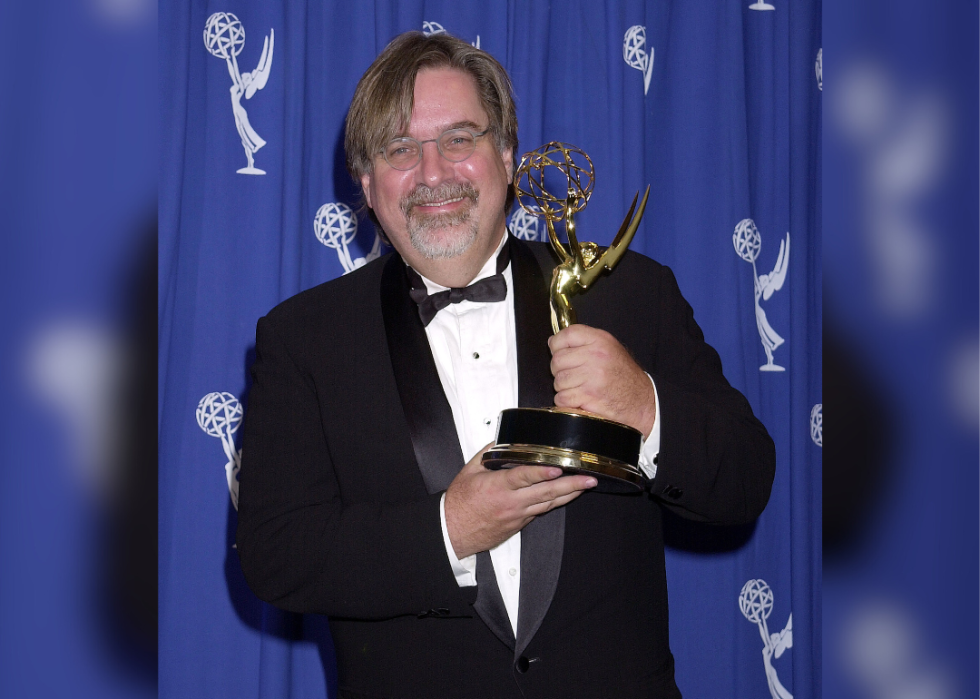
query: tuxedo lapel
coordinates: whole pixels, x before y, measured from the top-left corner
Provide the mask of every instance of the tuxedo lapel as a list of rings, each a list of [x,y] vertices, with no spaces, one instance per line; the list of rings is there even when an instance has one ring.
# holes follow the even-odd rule
[[[519,376],[519,406],[524,407],[548,407],[554,404],[553,378],[550,371],[551,357],[547,342],[551,332],[548,286],[549,282],[531,250],[522,241],[511,238],[511,254]],[[517,640],[514,657],[521,655],[540,626],[551,604],[559,578],[564,540],[565,508],[559,508],[536,518],[521,531],[521,577]]]
[[[381,303],[390,357],[401,403],[407,420],[417,462],[428,493],[435,494],[445,490],[465,464],[450,406],[443,390],[417,306],[409,295],[410,287],[402,259],[394,254],[383,271],[381,283]],[[515,637],[496,580],[489,552],[483,551],[477,556],[477,597],[472,607],[491,631],[509,648],[514,649]]]
[[[491,631],[510,649],[515,649],[515,638],[512,625],[496,581],[496,577],[489,551],[482,551],[477,554],[477,563],[476,572],[478,584],[477,597],[473,605],[475,610]]]
[[[445,490],[465,464],[459,442],[451,409],[442,387],[424,328],[421,322],[416,305],[409,296],[409,286],[404,263],[398,255],[392,255],[384,269],[381,282],[381,305],[391,362],[402,406],[407,420],[417,462],[428,493],[434,494]]]
[[[428,492],[433,494],[446,490],[465,463],[459,443],[450,406],[445,396],[417,308],[409,295],[409,285],[402,260],[394,254],[384,268],[381,283],[381,303],[389,351],[397,387],[410,432],[416,459]],[[565,509],[559,508],[534,520],[521,532],[521,577],[518,631],[516,640],[499,590],[489,553],[484,551],[477,556],[478,589],[474,609],[492,632],[520,656],[540,626],[553,598],[560,571],[564,537]],[[550,335],[550,312],[548,302],[548,280],[531,250],[521,240],[510,239],[519,380],[518,404],[523,407],[544,407],[553,405],[554,394],[547,341]]]

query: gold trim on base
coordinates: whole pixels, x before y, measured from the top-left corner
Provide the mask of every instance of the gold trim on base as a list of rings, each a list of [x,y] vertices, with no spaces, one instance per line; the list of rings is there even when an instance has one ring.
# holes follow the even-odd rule
[[[598,476],[599,484],[595,489],[601,492],[637,492],[643,489],[645,479],[637,467],[624,462],[590,453],[540,445],[505,444],[492,447],[482,456],[482,463],[487,469],[496,470],[521,465],[541,465],[558,467],[568,473]]]

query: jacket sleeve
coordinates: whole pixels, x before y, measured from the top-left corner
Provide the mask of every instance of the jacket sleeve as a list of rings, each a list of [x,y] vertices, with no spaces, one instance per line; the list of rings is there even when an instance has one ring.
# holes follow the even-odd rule
[[[322,408],[313,374],[298,363],[271,315],[258,321],[253,381],[245,417],[237,535],[238,554],[248,584],[258,597],[288,611],[363,619],[382,619],[405,615],[470,615],[469,600],[456,584],[444,547],[439,514],[439,494],[394,502],[345,500],[338,482],[321,419]]]
[[[661,445],[656,476],[650,490],[664,506],[689,519],[726,524],[750,522],[762,512],[768,500],[775,472],[775,448],[767,430],[754,415],[748,401],[725,380],[718,353],[706,343],[690,306],[682,296],[672,272],[665,267],[658,295],[660,326],[653,374],[661,409]]]

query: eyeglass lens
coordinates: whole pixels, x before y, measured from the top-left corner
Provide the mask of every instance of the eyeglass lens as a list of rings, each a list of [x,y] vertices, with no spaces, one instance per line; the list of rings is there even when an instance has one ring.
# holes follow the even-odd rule
[[[476,134],[466,129],[454,129],[445,132],[435,139],[439,151],[443,157],[452,162],[460,162],[468,158],[474,152],[476,143]],[[431,141],[420,142],[412,138],[404,137],[391,140],[383,152],[385,160],[394,168],[404,170],[413,168],[421,159],[422,145]]]

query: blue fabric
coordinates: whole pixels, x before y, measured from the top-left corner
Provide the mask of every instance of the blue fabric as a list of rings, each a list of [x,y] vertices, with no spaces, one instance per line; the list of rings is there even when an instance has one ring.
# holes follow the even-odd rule
[[[393,36],[432,22],[494,54],[509,71],[516,91],[521,154],[551,140],[571,142],[590,154],[598,181],[590,206],[577,218],[580,238],[608,245],[636,192],[651,184],[650,202],[632,247],[671,267],[708,340],[720,353],[728,380],[745,394],[777,444],[777,472],[769,507],[754,526],[735,530],[707,529],[671,520],[667,568],[677,683],[686,697],[762,697],[769,691],[759,627],[739,609],[740,591],[749,580],[764,580],[773,597],[765,619],[770,635],[781,632],[793,614],[793,646],[771,661],[780,682],[795,698],[820,696],[820,447],[811,435],[811,412],[821,402],[820,90],[814,66],[820,46],[820,2],[773,0],[775,10],[751,10],[748,2],[504,2],[262,2],[204,3],[181,0],[160,5],[163,150],[160,178],[160,403],[160,696],[311,697],[334,691],[335,672],[326,620],[282,613],[254,598],[243,578],[233,545],[236,519],[224,468],[236,464],[235,400],[246,406],[256,320],[281,300],[344,273],[374,249],[374,230],[364,217],[342,253],[359,196],[343,166],[343,121],[358,78]],[[202,36],[210,15],[232,11],[247,33],[237,60],[241,74],[258,68],[265,38],[275,33],[267,84],[241,103],[252,129],[267,143],[252,156],[264,175],[237,174],[248,163],[228,95],[232,82],[226,60],[209,53]],[[755,318],[753,266],[732,245],[736,225],[751,218],[761,241],[754,264],[760,277],[776,270],[781,242],[790,241],[784,283],[759,302],[769,326],[786,341],[773,351],[773,363],[786,371],[759,371],[767,362]],[[644,27],[645,44],[625,62],[624,37],[636,25]]]

